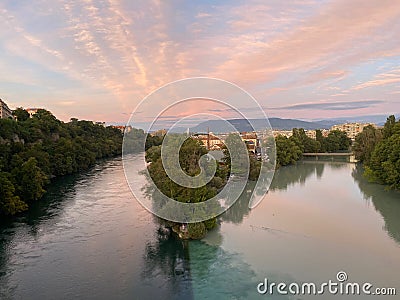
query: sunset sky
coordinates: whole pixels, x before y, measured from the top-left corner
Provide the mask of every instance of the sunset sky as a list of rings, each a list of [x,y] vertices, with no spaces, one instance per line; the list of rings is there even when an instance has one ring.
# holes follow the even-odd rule
[[[0,1],[0,96],[13,109],[18,106],[46,108],[65,121],[72,117],[111,122],[126,122],[135,106],[150,92],[169,82],[188,77],[204,76],[218,78],[233,82],[251,93],[259,102],[268,115],[287,118],[316,119],[377,114],[400,113],[400,1],[333,0],[329,1],[300,0],[288,1],[103,1],[56,1]]]

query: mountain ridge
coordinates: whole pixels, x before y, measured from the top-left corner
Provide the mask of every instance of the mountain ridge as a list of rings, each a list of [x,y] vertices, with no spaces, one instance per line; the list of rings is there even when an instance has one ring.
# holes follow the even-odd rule
[[[265,119],[250,119],[249,121],[244,119],[231,119],[229,120],[210,120],[202,122],[195,126],[190,128],[190,132],[207,132],[208,130],[212,132],[219,133],[228,132],[232,131],[232,127],[229,124],[230,124],[234,126],[237,130],[241,132],[257,130],[261,130],[265,129]],[[303,128],[307,130],[318,129],[327,129],[332,126],[317,122],[304,121],[295,119],[289,119],[277,118],[273,118],[269,118],[269,122],[271,126],[274,130],[290,130],[293,128]],[[250,122],[254,125],[254,130],[250,123]]]

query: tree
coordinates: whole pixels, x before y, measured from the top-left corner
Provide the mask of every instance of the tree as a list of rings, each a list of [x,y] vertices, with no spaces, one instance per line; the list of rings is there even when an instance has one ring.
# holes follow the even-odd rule
[[[326,152],[325,145],[325,138],[323,136],[322,131],[318,129],[317,131],[316,129],[316,141],[319,142],[320,148],[319,147],[319,152]]]
[[[14,194],[15,192],[15,188],[13,184],[9,179],[9,175],[4,172],[0,172],[0,214],[9,215],[13,215],[17,213],[21,212],[27,209],[28,207],[26,203],[20,200],[20,198]]]
[[[26,121],[30,117],[29,113],[25,110],[22,108],[21,107],[17,108],[17,109],[13,111],[13,115],[16,117],[18,121]]]
[[[325,140],[325,147],[328,153],[329,152],[345,151],[349,150],[349,148],[351,144],[351,139],[346,136],[348,135],[344,132],[339,130],[334,130],[330,132]]]
[[[204,237],[207,231],[206,227],[203,221],[198,223],[189,223],[187,227],[188,227],[188,231],[191,239],[200,239]],[[216,221],[214,220],[211,221],[207,223],[213,223]],[[216,224],[215,222],[215,224],[214,227]]]
[[[241,176],[241,175],[245,176],[246,173],[249,168],[249,153],[246,145],[242,140],[239,134],[230,133],[226,139],[223,150],[224,156],[223,160],[227,166],[229,174],[234,173]]]
[[[23,163],[20,171],[20,175],[17,179],[19,184],[19,189],[20,195],[25,201],[29,201],[36,200],[40,199],[45,192],[44,187],[48,181],[46,174],[37,166],[37,160],[31,156],[25,163]]]
[[[296,143],[303,153],[312,153],[319,152],[321,148],[321,145],[319,141],[313,139],[306,135],[306,131],[302,128],[298,129],[299,128],[294,128],[292,131],[292,136],[289,138]]]
[[[391,136],[393,133],[394,128],[396,123],[395,116],[393,115],[391,115],[388,117],[383,129],[383,138],[387,138]]]
[[[396,189],[400,189],[400,121],[398,121],[393,123],[394,116],[390,116],[385,124],[383,131],[383,138],[377,143],[373,149],[369,159],[365,164],[365,176],[370,180],[379,183],[387,185],[391,188]]]
[[[0,171],[5,173],[12,186],[8,184],[4,185],[7,190],[14,190],[13,195],[25,203],[39,199],[43,194],[45,186],[48,182],[47,178],[65,175],[87,169],[95,163],[96,159],[109,157],[121,154],[122,139],[123,135],[117,128],[99,126],[90,121],[81,121],[74,119],[67,123],[60,121],[50,112],[46,110],[38,110],[31,119],[25,110],[20,108],[13,111],[18,120],[8,119],[0,119]],[[8,208],[4,205],[0,206],[0,214],[13,214],[19,212],[22,204],[15,209]],[[7,202],[18,203],[15,197]],[[11,195],[7,192],[4,196],[10,199]]]
[[[370,125],[366,126],[362,132],[356,136],[354,144],[352,148],[356,159],[367,164],[369,163],[371,155],[376,145],[382,138],[382,134],[381,130],[379,130]]]
[[[259,161],[255,155],[251,154],[249,154],[250,169],[249,172],[248,179],[252,181],[256,181],[258,179],[261,169],[261,161]]]
[[[159,136],[153,136],[149,134],[148,134],[146,138],[145,146],[145,150],[152,148],[150,147],[161,145],[163,141],[163,137]]]
[[[201,187],[193,188],[182,186],[174,182],[167,174],[164,167],[161,154],[161,146],[153,146],[146,151],[146,160],[152,163],[148,165],[148,170],[151,178],[161,193],[177,201],[187,203],[197,203],[205,201],[215,196],[221,188],[225,185],[227,173],[217,164],[215,174],[211,181]],[[197,176],[200,172],[199,159],[209,151],[198,141],[182,135],[170,135],[163,141],[166,143],[163,155],[166,155],[167,161],[171,154],[167,151],[178,151],[178,146],[183,139],[185,139],[179,150],[179,161],[180,167],[188,176]],[[186,237],[194,239],[202,238],[206,231],[216,226],[216,219],[214,218],[206,221],[188,225]],[[157,198],[157,193],[151,188],[147,192],[153,196],[154,204],[160,210],[167,210],[171,209],[168,205],[168,203],[164,203]],[[173,222],[169,222],[173,228],[180,228],[179,224]]]
[[[366,170],[365,176],[373,181],[383,184],[385,184],[394,189],[400,189],[400,134],[394,134],[386,139],[382,140],[376,147],[372,153],[369,163],[365,168]]]
[[[301,158],[302,152],[301,148],[296,144],[293,140],[281,135],[278,135],[275,139],[276,145],[277,159],[276,164],[278,167],[281,166],[285,166],[291,164],[293,164]]]

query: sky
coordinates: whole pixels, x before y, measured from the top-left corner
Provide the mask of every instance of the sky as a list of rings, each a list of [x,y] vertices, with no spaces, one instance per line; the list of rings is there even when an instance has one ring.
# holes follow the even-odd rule
[[[72,117],[91,120],[124,123],[143,98],[167,83],[190,77],[208,77],[222,79],[236,84],[254,96],[268,116],[311,120],[337,117],[400,113],[400,0],[342,0],[320,1],[315,0],[261,1],[160,1],[147,0],[123,1],[114,0],[102,1],[81,0],[73,1],[14,1],[2,0],[0,5],[0,97],[13,109],[17,107],[38,107],[47,109],[66,122]],[[214,108],[201,106],[197,112]],[[167,104],[160,98],[159,107]]]

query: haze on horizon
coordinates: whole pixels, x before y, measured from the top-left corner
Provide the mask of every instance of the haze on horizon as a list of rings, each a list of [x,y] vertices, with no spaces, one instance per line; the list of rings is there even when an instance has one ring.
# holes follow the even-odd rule
[[[350,1],[338,0],[326,1],[306,0],[272,1],[195,1],[64,1],[60,0],[35,2],[6,0],[0,3],[0,85],[0,97],[12,107],[43,107],[53,112],[57,117],[66,121],[72,117],[111,122],[126,122],[135,106],[149,93],[169,82],[189,77],[201,76],[218,78],[233,82],[251,93],[259,102],[269,116],[303,119],[317,119],[376,114],[391,114],[400,112],[400,5],[400,1]]]

